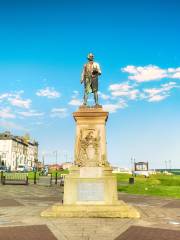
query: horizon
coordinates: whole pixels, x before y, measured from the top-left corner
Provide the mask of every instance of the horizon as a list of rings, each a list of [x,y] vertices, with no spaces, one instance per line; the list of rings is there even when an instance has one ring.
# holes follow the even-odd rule
[[[1,31],[0,50],[1,54],[0,61],[1,66],[0,71],[1,88],[0,93],[0,133],[9,130],[12,134],[21,135],[29,133],[31,137],[39,142],[39,150],[40,162],[44,154],[45,163],[55,163],[55,152],[58,151],[58,163],[62,163],[64,160],[73,161],[75,133],[75,124],[72,114],[82,102],[83,96],[83,87],[80,83],[80,75],[88,53],[93,51],[96,61],[101,65],[102,75],[99,79],[99,102],[105,110],[109,111],[109,117],[107,123],[107,143],[108,161],[113,165],[117,165],[121,167],[131,167],[131,159],[135,159],[137,162],[148,161],[151,169],[166,168],[166,163],[171,161],[171,169],[180,168],[180,112],[179,108],[180,98],[180,52],[179,48],[180,34],[177,29],[180,23],[179,11],[180,3],[176,0],[168,1],[154,0],[150,2],[139,0],[135,2],[131,0],[125,2],[112,0],[104,3],[77,1],[38,1],[8,0],[0,1]],[[92,104],[92,94],[88,103]]]

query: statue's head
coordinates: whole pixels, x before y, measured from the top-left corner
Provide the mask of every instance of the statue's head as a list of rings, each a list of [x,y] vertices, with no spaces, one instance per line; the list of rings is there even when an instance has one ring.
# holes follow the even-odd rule
[[[87,58],[89,61],[93,61],[94,59],[94,55],[91,53],[89,53],[87,57]]]

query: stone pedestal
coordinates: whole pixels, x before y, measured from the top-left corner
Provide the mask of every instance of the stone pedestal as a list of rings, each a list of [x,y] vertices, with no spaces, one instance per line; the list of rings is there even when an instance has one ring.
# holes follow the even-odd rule
[[[84,166],[93,167],[100,167],[109,166],[109,163],[107,161],[106,138],[106,130],[105,128],[106,122],[108,118],[108,112],[104,112],[102,108],[89,108],[81,107],[78,111],[73,113],[74,118],[76,122],[76,130],[75,153],[75,165],[82,167]]]
[[[126,204],[122,201],[118,201],[116,176],[112,175],[112,170],[107,160],[106,139],[106,131],[105,127],[108,116],[108,112],[103,111],[101,107],[98,108],[80,107],[78,111],[73,113],[74,118],[76,122],[75,158],[74,165],[70,170],[70,174],[65,177],[64,188],[64,205],[57,204],[41,213],[41,216],[56,217],[124,217],[137,218],[140,216],[136,209]]]
[[[80,168],[75,166],[76,170],[72,169],[69,175],[65,177],[64,194],[64,204],[71,205],[69,204],[86,205],[102,205],[107,204],[105,205],[110,205],[117,201],[117,182],[116,177],[112,175],[110,168],[96,167],[84,167]]]

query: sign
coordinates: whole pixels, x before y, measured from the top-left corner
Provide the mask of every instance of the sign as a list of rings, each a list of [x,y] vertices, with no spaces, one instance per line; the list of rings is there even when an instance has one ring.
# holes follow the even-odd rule
[[[88,201],[104,201],[104,183],[102,182],[81,182],[79,183],[78,184],[78,189],[77,187],[78,192],[77,201],[83,202]]]

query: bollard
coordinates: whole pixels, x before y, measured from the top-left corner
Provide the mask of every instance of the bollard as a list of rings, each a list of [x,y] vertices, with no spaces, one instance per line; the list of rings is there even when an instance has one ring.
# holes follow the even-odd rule
[[[55,176],[55,183],[57,186],[57,177],[58,173],[56,171]]]
[[[129,179],[129,184],[134,184],[134,179],[135,178],[131,177]]]
[[[26,177],[26,185],[28,185],[28,174]]]
[[[1,184],[3,184],[3,171],[1,171]]]
[[[51,176],[50,181],[50,185],[52,185],[52,173],[50,173]],[[49,174],[48,173],[48,175],[49,175]]]
[[[36,184],[36,170],[34,173],[34,184]]]

